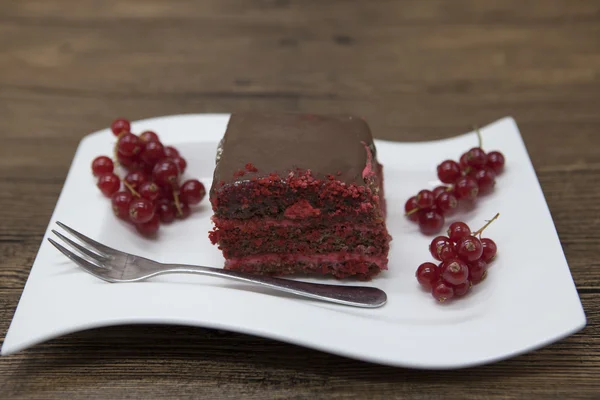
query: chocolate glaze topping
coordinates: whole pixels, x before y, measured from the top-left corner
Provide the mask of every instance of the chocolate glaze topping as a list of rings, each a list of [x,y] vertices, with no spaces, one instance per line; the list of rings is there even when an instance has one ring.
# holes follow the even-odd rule
[[[368,157],[365,145],[369,146],[375,157],[375,150],[370,129],[364,120],[354,116],[253,113],[236,113],[231,116],[225,135],[220,145],[211,192],[211,196],[219,183],[232,184],[249,180],[253,176],[260,177],[275,173],[285,176],[294,169],[311,170],[314,177],[323,179],[330,175],[343,182],[365,186],[365,182],[362,175],[368,161]],[[257,172],[248,172],[245,167],[249,163],[256,167]]]

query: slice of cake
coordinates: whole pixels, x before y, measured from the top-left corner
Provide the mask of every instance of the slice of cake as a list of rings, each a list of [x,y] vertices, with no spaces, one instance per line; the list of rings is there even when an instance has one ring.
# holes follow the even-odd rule
[[[214,229],[209,234],[211,241],[223,251],[226,269],[276,275],[299,273],[330,274],[338,278],[354,276],[360,279],[369,279],[387,267],[390,236],[386,229],[382,169],[376,158],[376,151],[368,125],[360,118],[348,116],[328,116],[285,114],[249,114],[232,114],[224,137],[219,147],[210,197],[213,210]]]

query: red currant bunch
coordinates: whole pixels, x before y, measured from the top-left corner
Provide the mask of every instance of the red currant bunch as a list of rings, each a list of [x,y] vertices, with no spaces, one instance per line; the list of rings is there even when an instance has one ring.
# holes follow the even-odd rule
[[[479,147],[472,148],[461,156],[459,162],[447,159],[437,166],[437,174],[440,181],[446,185],[436,187],[433,191],[423,190],[416,195],[408,199],[405,205],[406,216],[411,220],[418,223],[422,233],[432,235],[441,231],[445,221],[445,217],[454,214],[461,201],[473,201],[479,196],[491,192],[495,185],[495,177],[503,171],[505,160],[503,154],[497,151],[486,153],[481,147],[482,142],[480,133],[477,129],[479,140]]]
[[[200,181],[193,179],[180,182],[188,163],[173,146],[164,146],[155,132],[145,131],[138,136],[131,132],[131,125],[128,120],[120,118],[111,123],[111,129],[117,140],[114,149],[115,162],[106,156],[98,156],[92,162],[92,173],[98,178],[97,185],[103,194],[111,199],[112,207],[116,216],[134,224],[138,232],[146,236],[153,236],[158,232],[160,223],[169,223],[177,219],[185,219],[191,212],[190,206],[198,204],[206,195],[205,187]],[[116,165],[123,170],[125,178],[121,179],[114,169]],[[120,190],[122,182],[125,190]]]
[[[477,231],[472,232],[468,225],[463,222],[455,222],[451,224],[447,232],[447,236],[439,236],[433,239],[429,248],[430,252],[434,259],[441,263],[437,265],[430,262],[422,263],[416,271],[416,278],[421,286],[432,293],[433,297],[441,302],[457,297],[461,297],[468,293],[472,286],[481,282],[487,275],[487,269],[496,256],[497,250],[495,242],[488,238],[481,238],[481,233],[500,215],[498,214]]]

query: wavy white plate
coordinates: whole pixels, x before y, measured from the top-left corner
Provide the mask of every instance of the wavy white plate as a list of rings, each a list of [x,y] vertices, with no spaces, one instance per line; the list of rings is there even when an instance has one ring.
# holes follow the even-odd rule
[[[584,327],[586,319],[547,206],[523,142],[513,118],[504,118],[482,129],[485,149],[500,149],[507,157],[507,169],[498,179],[495,193],[479,200],[474,210],[456,217],[477,228],[499,211],[502,216],[485,232],[499,245],[499,256],[491,268],[487,279],[462,300],[441,305],[419,288],[413,273],[420,263],[432,260],[427,247],[431,238],[421,235],[415,226],[403,217],[403,206],[406,199],[420,189],[436,185],[435,165],[443,159],[455,158],[478,142],[474,133],[442,141],[418,143],[377,142],[379,158],[384,165],[386,195],[389,211],[388,226],[393,238],[388,271],[365,285],[375,285],[388,292],[389,302],[381,309],[359,309],[296,298],[215,278],[189,275],[161,277],[141,283],[111,284],[98,280],[81,270],[52,247],[44,238],[3,345],[1,354],[8,355],[49,339],[75,331],[108,325],[145,323],[176,324],[223,329],[267,337],[362,360],[396,366],[437,369],[464,367],[492,362],[538,348],[571,334]],[[130,227],[114,218],[108,200],[99,193],[90,171],[90,161],[99,154],[110,154],[114,136],[106,129],[85,137],[79,146],[49,226],[59,220],[110,246],[160,261],[222,266],[224,258],[208,239],[211,211],[207,199],[188,220],[161,227],[160,239],[154,241],[141,238]],[[159,133],[164,142],[176,145],[188,160],[188,175],[199,177],[209,188],[213,170],[216,146],[226,127],[229,115],[183,115],[149,119],[133,123],[134,132],[151,129]]]

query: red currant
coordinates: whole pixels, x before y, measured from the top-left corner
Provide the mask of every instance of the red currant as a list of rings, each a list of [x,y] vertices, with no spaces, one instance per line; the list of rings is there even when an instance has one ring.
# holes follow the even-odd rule
[[[432,290],[432,294],[434,298],[440,302],[444,302],[444,301],[452,299],[454,296],[454,290],[452,286],[442,281],[439,281],[433,285]]]
[[[497,252],[497,247],[494,241],[488,238],[484,238],[480,240],[483,248],[482,255],[481,259],[487,263],[491,262],[495,257]]]
[[[446,282],[452,285],[458,285],[462,283],[466,282],[469,277],[468,265],[460,259],[451,259],[443,262],[440,266],[442,279]]]
[[[475,261],[468,264],[469,274],[469,279],[473,285],[477,284],[484,280],[487,274],[487,263],[481,259]]]
[[[179,154],[178,150],[171,146],[166,146],[165,149],[165,156],[168,158],[173,158],[179,156]]]
[[[93,160],[92,165],[92,171],[94,176],[98,176],[109,173],[112,173],[114,168],[113,161],[109,157],[103,156],[98,156]]]
[[[164,159],[155,164],[152,174],[154,182],[158,184],[159,186],[167,188],[176,188],[178,183],[179,171],[177,166],[172,160]]]
[[[161,191],[159,187],[153,182],[145,182],[140,184],[137,190],[141,197],[149,200],[153,202],[157,200],[161,196]]]
[[[125,168],[129,170],[140,170],[144,168],[144,164],[137,156],[133,156],[131,157],[125,156],[118,152],[117,153],[117,159],[119,163],[120,164]]]
[[[121,183],[119,177],[113,173],[109,173],[101,175],[98,179],[97,186],[106,197],[110,197],[119,190]]]
[[[439,232],[442,228],[445,220],[443,215],[436,211],[421,211],[419,217],[419,227],[422,233],[427,235],[431,235]]]
[[[451,184],[455,182],[461,175],[461,170],[460,165],[456,162],[452,160],[446,160],[441,163],[437,168],[438,179],[444,183]]]
[[[158,201],[157,208],[157,212],[159,216],[161,222],[165,223],[169,223],[175,220],[177,211],[173,203],[168,200],[163,198]]]
[[[446,186],[437,186],[437,187],[433,189],[432,193],[433,193],[435,199],[437,199],[442,193],[449,192],[448,189],[450,187]]]
[[[418,208],[421,209],[426,209],[431,208],[434,204],[435,198],[432,192],[428,190],[422,190],[417,194],[416,199],[416,203]]]
[[[179,173],[181,176],[184,172],[187,166],[187,163],[185,159],[180,156],[177,156],[172,158],[173,162],[177,165],[179,172]]]
[[[188,204],[184,203],[180,203],[180,207],[181,211],[176,213],[176,217],[179,219],[186,219],[191,214],[191,210]]]
[[[492,191],[495,185],[495,180],[496,174],[492,168],[486,166],[482,168],[484,169],[475,170],[472,176],[476,181],[478,185],[479,190],[479,194],[484,194],[488,193]]]
[[[129,207],[129,215],[132,222],[139,224],[147,222],[151,220],[154,215],[154,204],[150,200],[143,198],[137,198],[132,200]]]
[[[459,163],[460,166],[463,171],[469,167],[468,162],[468,158],[467,160],[468,155],[467,153],[463,153],[460,158]]]
[[[500,174],[502,171],[504,167],[505,161],[504,155],[501,153],[497,151],[493,151],[489,153],[488,154],[488,160],[487,165],[493,169],[496,173],[496,174]]]
[[[206,191],[204,186],[200,181],[193,179],[184,182],[180,189],[179,197],[181,201],[189,205],[194,205],[199,203],[203,199],[206,194]]]
[[[466,161],[468,165],[473,168],[479,169],[483,167],[487,164],[488,159],[486,153],[480,147],[476,147],[469,150],[466,154]]]
[[[405,204],[405,212],[410,220],[416,222],[419,220],[419,216],[418,212],[410,212],[418,208],[416,201],[416,196],[412,196],[414,197],[409,198]]]
[[[455,245],[451,243],[442,246],[439,250],[439,256],[441,261],[446,261],[457,257],[456,248],[455,250]]]
[[[141,171],[132,171],[127,174],[124,179],[133,189],[137,190],[140,186],[143,183],[148,181],[148,179],[146,175]]]
[[[129,218],[129,205],[133,197],[129,191],[118,191],[113,194],[111,198],[111,202],[113,211],[116,216],[123,219],[128,220]]]
[[[470,290],[472,285],[470,281],[468,280],[465,282],[454,286],[454,293],[455,297],[461,297],[467,294]]]
[[[160,142],[158,135],[155,132],[151,131],[145,131],[140,134],[140,140],[141,140],[147,143],[154,142]]]
[[[141,160],[145,163],[153,167],[157,162],[165,157],[164,147],[160,142],[156,141],[151,141],[146,144],[140,156]]]
[[[140,223],[135,225],[137,231],[142,235],[150,237],[156,235],[159,229],[160,225],[160,221],[158,215],[153,215],[151,219],[144,223]]]
[[[448,244],[452,244],[449,238],[445,236],[438,236],[434,238],[430,244],[429,248],[430,252],[434,259],[441,261],[440,252],[441,248],[445,245]]]
[[[440,194],[437,198],[435,203],[437,207],[437,209],[447,216],[452,215],[455,213],[458,206],[458,200],[454,194],[449,192],[445,192]]]
[[[420,285],[424,288],[430,290],[432,289],[432,283],[439,281],[439,271],[438,267],[434,264],[429,262],[427,262],[420,265],[417,270],[415,275]]]
[[[477,237],[471,236],[467,236],[459,239],[456,245],[456,251],[459,257],[464,260],[468,262],[475,261],[482,257],[483,247],[481,241]]]
[[[461,200],[463,199],[467,200],[471,200],[477,197],[479,192],[479,188],[475,179],[469,176],[462,176],[456,181],[454,189],[457,198]]]
[[[455,222],[450,225],[448,229],[447,234],[451,241],[456,243],[460,239],[471,235],[471,230],[468,225],[463,222]]]
[[[122,155],[126,157],[132,157],[138,155],[142,150],[142,144],[138,137],[131,133],[125,133],[119,140],[117,144],[118,152]]]
[[[121,133],[126,132],[130,132],[131,129],[129,121],[123,118],[119,118],[112,122],[111,126],[111,130],[115,136],[119,136]]]

